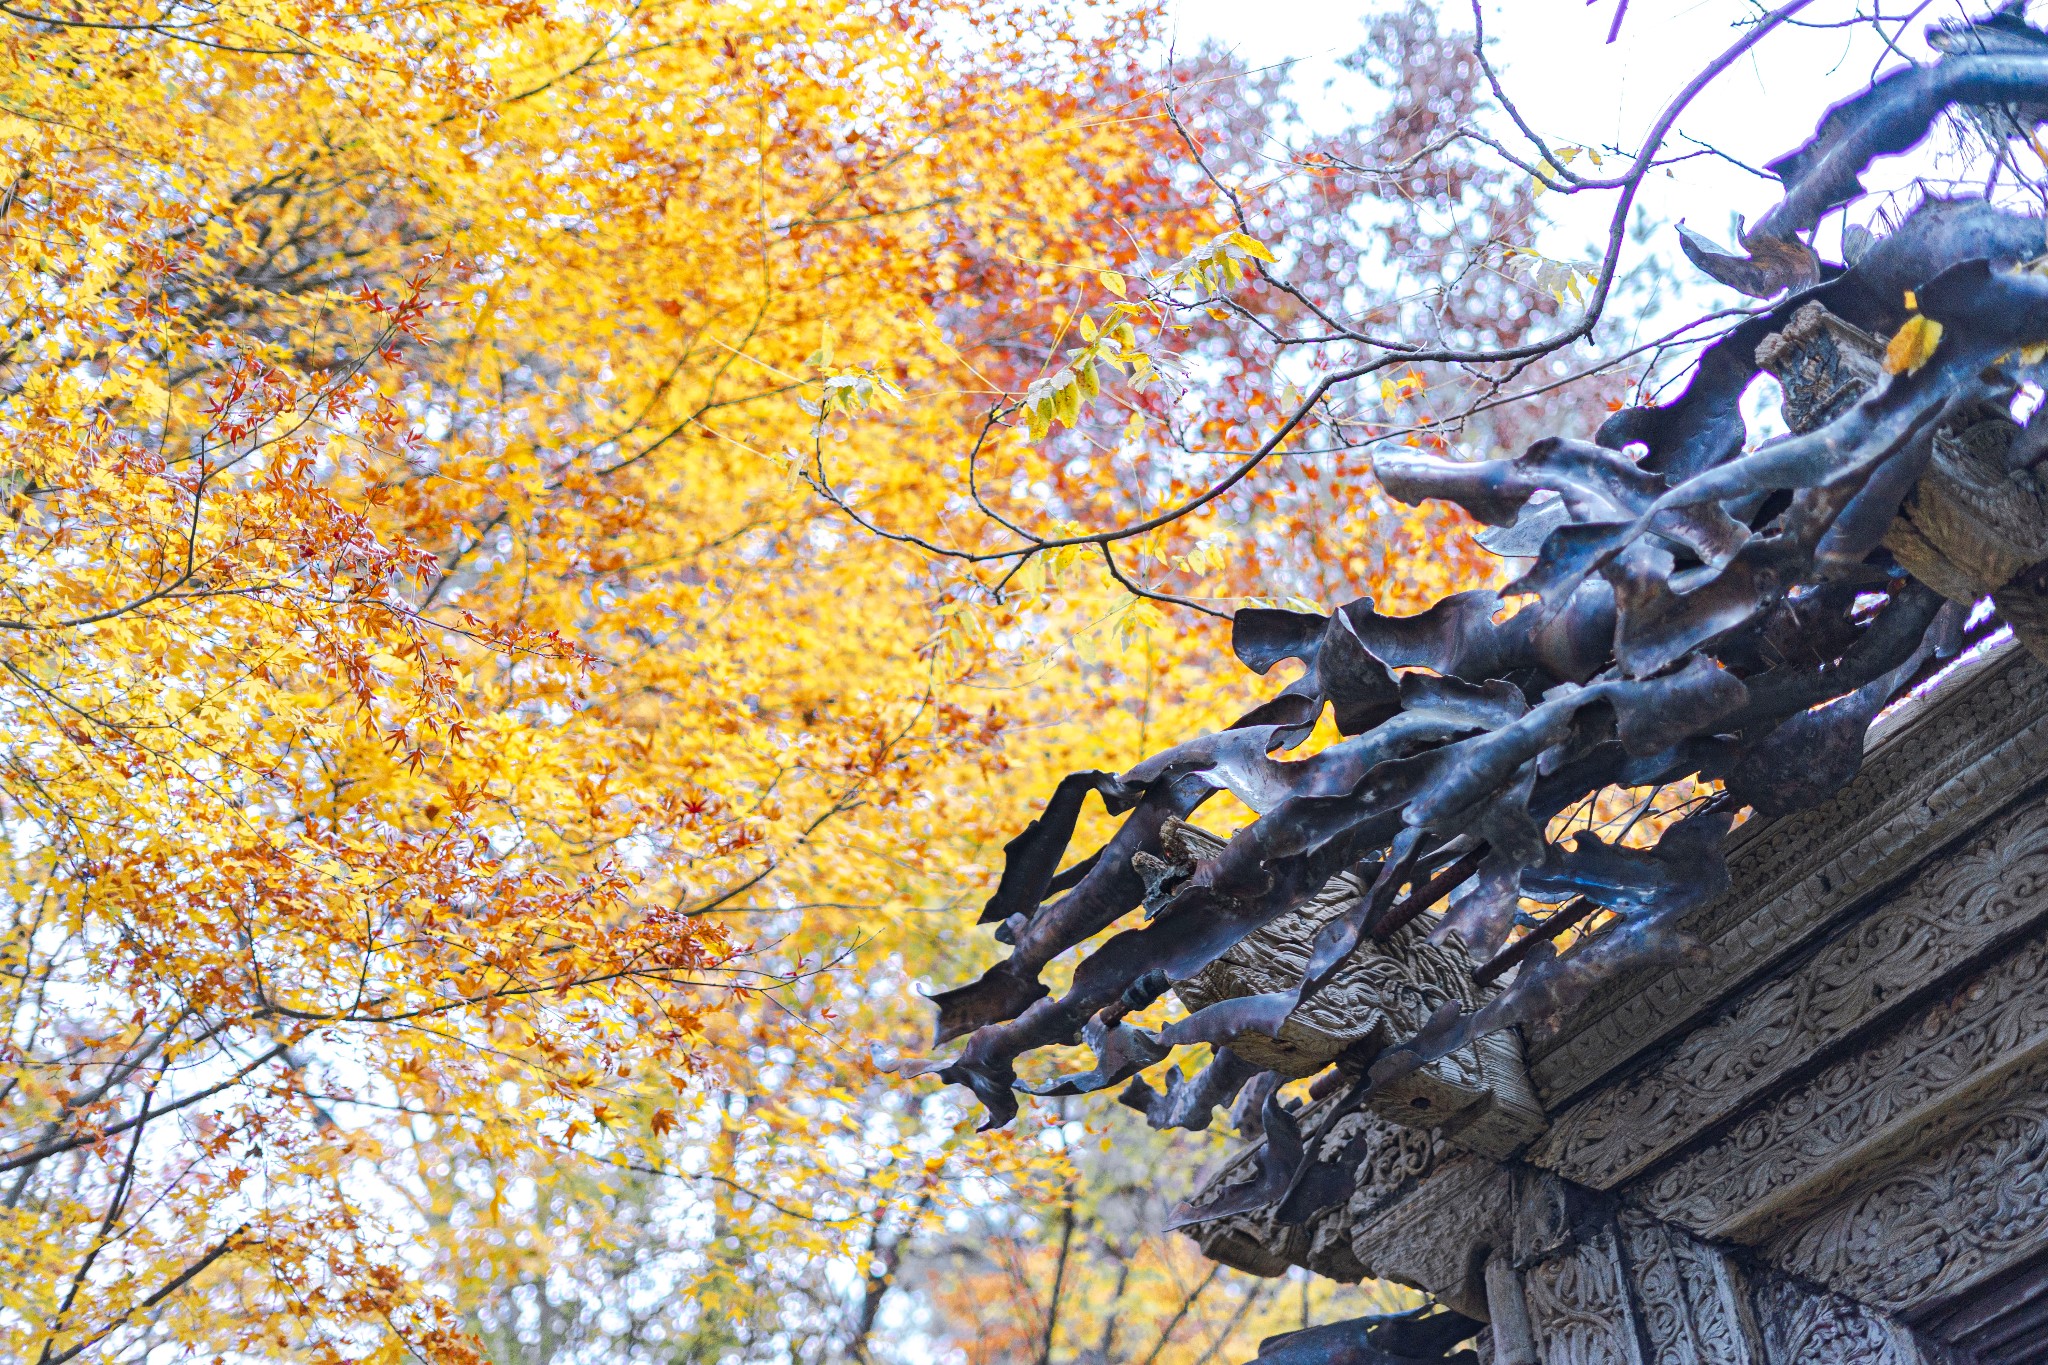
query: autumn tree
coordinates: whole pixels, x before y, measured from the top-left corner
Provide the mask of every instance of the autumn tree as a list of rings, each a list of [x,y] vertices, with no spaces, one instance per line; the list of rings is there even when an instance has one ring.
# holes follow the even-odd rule
[[[502,1291],[477,1301],[496,1349],[517,1360],[684,1351],[895,1358],[902,1330],[980,1360],[1088,1355],[1174,1362],[1248,1355],[1260,1337],[1303,1320],[1401,1302],[1384,1291],[1259,1282],[1209,1265],[1160,1227],[1199,1163],[1124,1114],[1040,1111],[1019,1145],[993,1150],[957,1142],[950,1106],[909,1105],[851,1049],[804,1048],[790,1037],[791,1005],[824,1034],[910,1043],[919,1029],[906,978],[941,972],[950,943],[927,927],[964,899],[959,886],[932,885],[905,937],[876,934],[873,902],[836,921],[827,907],[793,908],[780,919],[800,944],[846,943],[859,979],[828,971],[749,1011],[721,1013],[722,1067],[734,1084],[684,1121],[679,1141],[629,1158],[640,1171],[585,1200],[509,1207],[504,1163],[468,1163],[443,1192],[451,1209],[487,1208],[501,1234]],[[1464,39],[1415,6],[1379,22],[1373,33],[1391,98],[1374,127],[1310,142],[1276,84],[1208,55],[1178,70],[1155,189],[1124,208],[1131,225],[1158,223],[1174,205],[1173,173],[1229,223],[1220,181],[1272,178],[1260,244],[1328,263],[1310,306],[1366,296],[1416,310],[1432,288],[1456,295],[1444,325],[1515,336],[1564,307],[1569,282],[1538,276],[1533,189],[1524,178],[1483,171],[1463,149],[1430,149],[1450,120],[1475,109],[1482,78]],[[948,649],[985,648],[979,679],[1027,678],[1052,707],[1125,692],[1114,710],[1087,709],[1088,734],[1041,719],[991,737],[986,756],[1006,768],[986,790],[1028,800],[1030,786],[1106,740],[1135,760],[1162,729],[1229,704],[1202,660],[1179,652],[1163,616],[1132,597],[1100,560],[1055,552],[1018,579],[944,580]],[[1419,605],[1433,586],[1485,571],[1486,561],[1438,515],[1413,516],[1372,495],[1362,473],[1313,451],[1291,454],[1283,476],[1220,503],[1205,522],[1179,524],[1137,563],[1214,609],[1365,584],[1393,605]],[[1101,515],[1191,486],[1189,440],[1228,432],[1230,405],[1258,395],[1267,360],[1260,337],[1189,310],[1181,382],[1125,389],[1104,421],[1006,447],[1013,459],[959,504],[905,499],[906,521],[941,507],[961,526],[978,490],[1005,515]],[[1037,332],[984,307],[1000,257],[976,265],[974,291],[945,300],[945,324],[995,393],[963,396],[958,419],[981,431],[987,398],[1028,391],[1058,357],[1075,304],[1127,299],[1187,244],[1138,245],[1042,285],[1057,305]],[[801,476],[829,503],[870,431],[906,432],[901,408],[851,414],[833,404]],[[1401,188],[1332,160],[1331,146],[1423,152],[1426,175]],[[1490,391],[1449,368],[1397,382],[1390,407],[1485,399]],[[1535,400],[1594,421],[1618,386],[1595,379]],[[862,478],[899,477],[932,447],[899,438]],[[1421,244],[1445,205],[1471,206],[1475,175],[1491,206]],[[924,476],[961,494],[967,471],[936,457]],[[614,1307],[658,1283],[686,1287],[623,1314]],[[871,515],[864,488],[847,513],[899,535],[906,524]],[[1391,254],[1415,271],[1391,279],[1362,264]],[[1276,325],[1308,316],[1299,301],[1278,297]],[[824,1132],[838,1145],[820,1162],[813,1139]],[[1191,251],[1220,249],[1206,229]]]
[[[8,1352],[32,1360],[239,1349],[273,1358],[468,1358],[501,1327],[480,1301],[575,1230],[599,1275],[604,1227],[646,1181],[685,1188],[709,1220],[692,1252],[706,1341],[783,1340],[757,1310],[785,1281],[734,1272],[729,1239],[782,1249],[777,1275],[802,1275],[800,1228],[890,1220],[936,1179],[957,1187],[951,1112],[874,1115],[847,1086],[873,1080],[844,1030],[867,1022],[845,955],[886,983],[925,971],[934,943],[923,911],[985,880],[997,794],[1104,714],[1068,663],[1056,686],[993,693],[1009,647],[917,558],[860,537],[801,483],[821,422],[905,394],[841,459],[878,516],[951,497],[961,417],[1018,372],[1017,340],[1058,330],[1067,284],[1130,261],[1120,225],[1142,212],[1147,248],[1192,249],[1217,227],[1165,174],[1180,146],[1149,68],[1149,12],[1017,4],[577,8],[477,5],[162,8],[119,4],[8,10],[5,119],[9,608],[5,622],[8,1030],[0,1053]],[[1085,633],[1106,598],[1078,593],[1047,630]],[[1161,686],[1159,708],[1208,702],[1201,670]],[[1037,736],[1011,757],[990,746],[1017,729]]]
[[[1204,661],[1176,662],[1170,622],[1088,558],[1041,565],[996,595],[972,580],[936,575],[912,546],[890,551],[933,592],[932,656],[947,677],[1007,720],[965,735],[948,768],[926,771],[927,795],[959,825],[923,824],[891,853],[920,860],[863,886],[848,863],[812,862],[863,814],[835,818],[768,880],[711,909],[767,937],[789,973],[807,949],[833,968],[708,1020],[720,1084],[681,1107],[673,1132],[644,1132],[577,1201],[520,1194],[533,1169],[519,1157],[450,1151],[434,1196],[453,1258],[492,1265],[470,1303],[503,1359],[725,1350],[745,1356],[891,1355],[892,1323],[911,1321],[942,1343],[1043,1341],[1049,1319],[1058,1356],[1100,1341],[1113,1305],[1121,1351],[1159,1340],[1161,1362],[1246,1350],[1265,1330],[1299,1317],[1298,1302],[1198,1264],[1186,1244],[1158,1235],[1159,1199],[1131,1200],[1132,1169],[1097,1170],[1099,1128],[1068,1143],[1054,1114],[1017,1144],[961,1141],[957,1107],[912,1103],[867,1065],[868,1040],[911,1046],[923,1026],[906,993],[910,981],[942,972],[953,941],[948,916],[987,887],[1001,811],[1105,738],[1137,757],[1162,728],[1229,708],[1236,684]],[[973,368],[971,384],[899,373],[902,400],[860,410],[857,368],[804,420],[813,466],[795,449],[793,494],[850,546],[870,545],[854,522],[972,511],[952,433],[980,430],[988,401],[1027,389],[1048,367],[1077,308],[1230,231],[1187,143],[1239,139],[1247,167],[1294,159],[1284,104],[1217,58],[1178,71],[1176,104],[1146,104],[1149,166],[1086,222],[1088,255],[1058,271],[1036,258],[1020,282],[1012,243],[960,241],[934,294],[935,324]],[[1219,607],[1313,589],[1335,571],[1316,556],[1334,548],[1348,575],[1405,602],[1481,562],[1469,545],[1450,540],[1417,578],[1391,547],[1432,545],[1442,520],[1389,506],[1347,514],[1344,474],[1302,467],[1299,488],[1222,507],[1217,521],[1163,537],[1146,566]],[[1249,383],[1255,350],[1206,317],[1195,325],[1225,376],[1137,394],[1087,445],[1015,449],[1021,464],[1003,469],[997,503],[1088,512],[1092,474],[1105,469],[1124,481],[1109,499],[1172,491],[1174,449],[1126,433],[1193,394],[1224,406]],[[1375,201],[1366,177],[1333,178],[1305,149],[1288,175],[1328,210]],[[1498,239],[1481,247],[1530,246],[1527,189],[1504,182]],[[1457,51],[1418,9],[1404,16],[1418,67]],[[1140,1127],[1114,1130],[1118,1156],[1147,1171],[1167,1150]],[[1549,291],[1515,275],[1496,300],[1504,312],[1558,308]],[[832,364],[858,356],[845,325],[834,331]],[[1303,211],[1300,232],[1328,235],[1329,217]],[[1409,222],[1422,210],[1398,200],[1387,207]],[[1284,248],[1292,227],[1261,228]]]

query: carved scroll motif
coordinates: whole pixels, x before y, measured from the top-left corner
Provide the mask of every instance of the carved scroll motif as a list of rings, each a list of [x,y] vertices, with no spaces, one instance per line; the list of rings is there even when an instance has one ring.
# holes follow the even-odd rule
[[[2035,629],[2037,591],[2025,571],[2048,560],[2048,500],[2035,468],[2009,468],[2006,455],[2020,429],[2002,413],[1982,412],[1936,434],[1928,466],[1882,541],[1908,571],[1953,601],[1969,604],[2000,591],[2020,608],[2014,630],[2037,656],[2048,660],[2048,638]],[[1793,432],[1812,431],[1846,410],[1883,377],[1882,342],[1830,314],[1817,301],[1799,309],[1789,326],[1767,338],[1757,349],[1758,364],[1779,377],[1785,393],[1784,416]]]
[[[1290,1077],[1311,1076],[1359,1045],[1382,1049],[1416,1033],[1449,1001],[1468,1011],[1482,1002],[1482,991],[1471,981],[1472,962],[1454,935],[1442,946],[1428,941],[1434,919],[1424,918],[1352,954],[1333,981],[1297,1009],[1274,1038],[1254,1031],[1234,1036],[1227,1045],[1248,1063]],[[1392,1124],[1448,1132],[1458,1143],[1488,1156],[1507,1157],[1541,1132],[1544,1123],[1515,1034],[1504,1032],[1482,1038],[1376,1093],[1371,1108]],[[1174,992],[1191,1012],[1230,999],[1291,990],[1301,983],[1318,929],[1356,904],[1367,888],[1354,877],[1340,873],[1315,898],[1250,934],[1189,980],[1174,983]],[[1224,842],[1196,827],[1173,821],[1166,830],[1167,843],[1189,862],[1216,855]]]
[[[1971,1112],[1951,1117],[1929,1133],[1920,1150],[1871,1183],[1760,1248],[1771,1262],[1885,1310],[1904,1310],[1951,1295],[2048,1247],[2048,1060],[2008,1072],[1978,1100]]]
[[[1756,991],[1725,1017],[1690,1033],[1667,1060],[1625,1083],[1609,1088],[1560,1116],[1531,1158],[1580,1182],[1611,1188],[1765,1092],[1815,1051],[1875,1021],[1906,996],[2048,915],[2048,811],[2038,807],[2016,813],[1965,851],[1927,870],[1908,888],[1820,950],[1811,962]]]
[[[1693,917],[1686,926],[1711,948],[1713,960],[1644,977],[1591,1002],[1568,1033],[1549,1039],[1532,1038],[1532,1074],[1551,1109],[1650,1047],[1679,1033],[1730,992],[1814,935],[1829,919],[1903,875],[1945,843],[1968,832],[1987,809],[2037,782],[2048,767],[2048,718],[2041,707],[2048,690],[2048,669],[2014,648],[1953,691],[1921,722],[1873,752],[1857,782],[1819,808],[1773,822],[1730,851],[1735,891]]]
[[[1385,1138],[1360,1174],[1360,1186],[1349,1202],[1298,1226],[1280,1224],[1272,1209],[1191,1225],[1187,1229],[1207,1257],[1259,1276],[1276,1276],[1297,1265],[1345,1283],[1371,1277],[1420,1289],[1459,1311],[1484,1313],[1484,1290],[1477,1273],[1485,1249],[1506,1236],[1507,1176],[1492,1164],[1449,1152],[1439,1140],[1361,1114],[1356,1117],[1383,1130]]]
[[[1272,1277],[1297,1264],[1343,1282],[1388,1274],[1369,1259],[1362,1260],[1351,1236],[1358,1223],[1402,1201],[1452,1153],[1438,1132],[1389,1123],[1369,1113],[1354,1113],[1339,1120],[1319,1143],[1319,1154],[1331,1155],[1360,1134],[1368,1139],[1351,1200],[1300,1225],[1282,1225],[1271,1208],[1190,1225],[1187,1230],[1210,1258],[1254,1274]],[[1189,1202],[1198,1208],[1225,1188],[1252,1176],[1257,1149],[1248,1147],[1223,1168]],[[1333,1095],[1303,1110],[1299,1118],[1304,1131],[1314,1131],[1339,1098]]]
[[[1921,1140],[1933,1116],[1994,1067],[2048,1054],[2048,935],[2037,935],[2013,954],[1897,1024],[1878,1044],[1845,1058],[1746,1117],[1714,1142],[1661,1172],[1635,1196],[1650,1211],[1710,1235],[1749,1241],[1771,1235],[1838,1189],[1890,1145]],[[2048,825],[2048,811],[2032,815]]]
[[[1769,1276],[1754,1295],[1767,1358],[1774,1365],[1916,1365],[1935,1365],[1919,1348],[1908,1328],[1835,1297],[1810,1293],[1776,1276]]]
[[[1356,1200],[1345,1210],[1355,1257],[1372,1277],[1417,1287],[1458,1311],[1485,1318],[1484,1260],[1487,1250],[1505,1244],[1511,1236],[1512,1200],[1508,1173],[1496,1164],[1465,1154],[1451,1154],[1433,1174],[1400,1200],[1384,1202],[1367,1211]]]
[[[1427,942],[1429,922],[1419,922],[1355,954],[1323,991],[1301,1004],[1275,1038],[1251,1032],[1231,1041],[1233,1051],[1250,1063],[1292,1077],[1313,1075],[1355,1044],[1367,1041],[1390,1043],[1421,1028],[1435,1010],[1449,1000],[1469,1009],[1478,1001],[1470,959],[1455,942],[1443,947]],[[1191,1012],[1223,1000],[1291,989],[1301,982],[1315,937],[1323,925],[1356,904],[1367,888],[1349,873],[1336,875],[1316,897],[1251,933],[1190,979],[1175,983],[1174,992]],[[1171,824],[1165,837],[1190,866],[1200,859],[1217,857],[1225,842],[1189,824]],[[1476,1080],[1477,1063],[1467,1065]]]
[[[1652,1365],[1764,1365],[1761,1340],[1746,1295],[1746,1286],[1738,1268],[1719,1250],[1632,1210],[1623,1210],[1619,1224]]]
[[[1532,1266],[1524,1272],[1525,1297],[1544,1365],[1646,1365],[1638,1346],[1636,1325],[1614,1231],[1602,1227],[1579,1239],[1568,1251]]]

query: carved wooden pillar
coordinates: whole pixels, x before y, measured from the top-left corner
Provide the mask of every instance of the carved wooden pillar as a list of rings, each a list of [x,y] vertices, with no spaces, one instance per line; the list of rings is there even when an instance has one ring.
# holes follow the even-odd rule
[[[1764,1365],[1766,1358],[1741,1269],[1722,1251],[1636,1211],[1624,1210],[1619,1217],[1621,1247],[1627,1260],[1651,1361],[1697,1361],[1704,1365]]]
[[[1620,1247],[1611,1201],[1534,1168],[1522,1167],[1514,1173],[1514,1208],[1510,1254],[1520,1281],[1530,1331],[1543,1365],[1645,1365],[1639,1319]],[[1497,1346],[1494,1361],[1502,1361]]]
[[[1529,1317],[1520,1274],[1516,1269],[1511,1250],[1495,1249],[1486,1262],[1485,1276],[1489,1331],[1490,1365],[1539,1365],[1533,1329]]]

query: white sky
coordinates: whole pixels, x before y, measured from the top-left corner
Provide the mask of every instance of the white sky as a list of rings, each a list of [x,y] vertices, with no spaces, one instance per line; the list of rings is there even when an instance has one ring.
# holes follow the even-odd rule
[[[1757,13],[1748,0],[1632,0],[1617,43],[1605,44],[1616,0],[1484,0],[1489,50],[1510,96],[1537,131],[1562,143],[1632,148],[1666,102],[1702,65],[1736,40],[1734,21]],[[1696,100],[1677,126],[1758,167],[1808,138],[1825,108],[1864,87],[1884,50],[1866,28],[1826,31],[1780,29]],[[1363,39],[1361,16],[1380,6],[1373,0],[1170,0],[1183,48],[1214,36],[1254,66],[1292,61],[1294,90],[1312,120],[1337,127],[1371,92],[1335,64]],[[1717,159],[1699,158],[1646,185],[1643,202],[1659,219],[1684,219],[1711,238],[1727,242],[1731,208],[1753,220],[1777,199],[1770,183]],[[1567,211],[1549,196],[1545,206],[1560,226],[1542,246],[1549,255],[1581,255],[1612,208],[1584,195]],[[1936,0],[1911,24],[1903,50],[1918,59],[1930,55],[1919,36],[1929,21],[1990,10],[1997,0]],[[1821,0],[1799,18],[1823,23],[1849,16],[1854,0]],[[1447,26],[1470,30],[1469,0],[1437,0]],[[1899,180],[1911,172],[1903,166],[1865,178]],[[1901,0],[1883,0],[1888,12],[1912,8]]]

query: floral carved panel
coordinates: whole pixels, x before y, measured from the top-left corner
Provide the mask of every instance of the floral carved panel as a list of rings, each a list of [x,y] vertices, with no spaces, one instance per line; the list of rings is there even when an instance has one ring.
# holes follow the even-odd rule
[[[1633,1210],[1624,1210],[1618,1221],[1650,1365],[1763,1365],[1762,1344],[1747,1301],[1742,1274],[1723,1251]]]
[[[1821,1048],[1840,1042],[1901,1008],[1910,994],[2019,936],[2048,914],[2048,805],[2036,803],[2011,812],[1964,850],[1929,866],[1907,886],[1822,947],[1811,960],[1751,993],[1727,1014],[1691,1032],[1659,1064],[1593,1095],[1557,1118],[1530,1158],[1574,1180],[1604,1189],[1622,1184],[1697,1134],[1763,1096]]]
[[[1523,1275],[1525,1299],[1543,1365],[1646,1365],[1638,1342],[1636,1323],[1614,1229],[1610,1226],[1590,1230],[1561,1253],[1528,1268]]]
[[[1707,1145],[1686,1155],[1635,1190],[1634,1198],[1650,1211],[1703,1233],[1749,1243],[1776,1235],[1816,1205],[1839,1195],[1867,1166],[1883,1163],[1900,1144],[1918,1145],[1948,1106],[1967,1102],[1969,1091],[1994,1079],[1998,1070],[2048,1054],[2048,935],[2038,932],[2010,954],[1903,1018],[1878,1041],[1835,1062],[1801,1083],[1773,1096]]]
[[[1878,1308],[1899,1312],[1952,1295],[2048,1247],[2048,1059],[2008,1071],[1964,1112],[1945,1117],[1911,1156],[1761,1247],[1771,1262]]]

